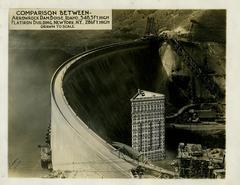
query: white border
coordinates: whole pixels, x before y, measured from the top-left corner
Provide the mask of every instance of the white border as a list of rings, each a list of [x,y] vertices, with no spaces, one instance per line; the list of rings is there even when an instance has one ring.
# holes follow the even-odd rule
[[[240,101],[238,98],[240,94],[239,82],[240,80],[240,24],[240,2],[237,0],[184,0],[143,0],[139,1],[129,0],[121,0],[117,1],[109,0],[96,0],[92,1],[80,0],[53,0],[49,1],[37,0],[2,0],[0,3],[0,56],[0,136],[0,185],[11,184],[20,184],[24,185],[41,184],[89,184],[87,183],[96,184],[149,184],[184,184],[209,185],[213,184],[236,185],[240,184],[240,133],[239,105]],[[226,158],[227,172],[225,180],[156,180],[150,180],[146,179],[136,180],[101,180],[63,179],[50,179],[10,178],[7,177],[7,156],[8,120],[7,116],[8,104],[7,94],[8,66],[8,29],[7,25],[8,15],[8,8],[37,8],[42,8],[78,8],[117,9],[189,9],[227,9],[227,35],[226,82],[226,103],[227,107],[226,114],[227,118],[226,141],[227,145]]]
[[[7,19],[5,19],[5,16],[7,12],[7,10],[2,10],[1,8],[0,15],[0,178],[5,177],[6,177],[7,173],[7,163],[8,159],[7,150],[8,132],[7,127],[8,129],[8,95],[8,25]]]

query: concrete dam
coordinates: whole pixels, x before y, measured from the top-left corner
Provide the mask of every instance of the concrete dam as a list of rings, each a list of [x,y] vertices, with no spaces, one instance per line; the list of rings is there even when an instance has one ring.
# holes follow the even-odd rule
[[[130,177],[130,171],[132,165],[119,158],[111,152],[115,149],[105,141],[118,141],[129,143],[131,134],[130,99],[136,92],[137,88],[141,88],[149,90],[156,91],[157,83],[158,75],[162,76],[162,84],[167,78],[161,64],[158,52],[158,43],[150,41],[140,41],[142,40],[119,44],[113,44],[84,53],[71,59],[58,68],[52,79],[51,88],[51,145],[53,170],[82,170],[81,176],[85,177],[89,176],[94,177]]]
[[[103,138],[108,141],[118,141],[130,144],[131,136],[131,113],[130,98],[136,93],[138,88],[154,91],[165,91],[165,88],[159,89],[159,83],[162,83],[162,87],[166,87],[165,85],[167,78],[162,66],[158,52],[158,47],[157,43],[141,42],[126,44],[105,49],[97,54],[91,55],[84,61],[79,61],[70,67],[63,80],[63,90],[69,104],[76,113],[86,124]],[[161,79],[157,77],[161,75]]]
[[[70,59],[60,66],[53,76],[51,84],[51,145],[53,170],[67,170],[72,171],[77,170],[80,177],[102,177],[106,178],[111,177],[131,177],[130,172],[133,165],[121,159],[114,153],[114,149],[110,144],[114,141],[130,144],[131,138],[131,115],[130,98],[136,93],[138,88],[160,93],[165,94],[167,101],[166,103],[167,111],[176,111],[180,107],[187,104],[189,100],[183,97],[177,89],[169,88],[169,77],[161,59],[161,53],[160,49],[162,42],[152,39],[138,40],[129,42],[113,44],[87,51]],[[173,95],[175,102],[169,101]]]

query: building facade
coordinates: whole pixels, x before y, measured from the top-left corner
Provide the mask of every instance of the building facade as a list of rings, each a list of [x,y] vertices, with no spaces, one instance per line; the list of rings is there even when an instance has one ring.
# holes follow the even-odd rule
[[[165,158],[165,116],[164,118],[165,112],[165,95],[161,94],[145,91],[139,89],[137,94],[131,99],[132,113],[131,111],[132,117],[132,148],[140,152],[148,159],[154,161],[161,160]]]

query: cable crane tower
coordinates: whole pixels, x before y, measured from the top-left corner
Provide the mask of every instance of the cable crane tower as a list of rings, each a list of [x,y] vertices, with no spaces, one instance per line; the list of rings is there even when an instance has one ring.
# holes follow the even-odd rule
[[[155,36],[157,35],[157,31],[155,19],[154,17],[147,17],[147,21],[144,35],[147,36]]]

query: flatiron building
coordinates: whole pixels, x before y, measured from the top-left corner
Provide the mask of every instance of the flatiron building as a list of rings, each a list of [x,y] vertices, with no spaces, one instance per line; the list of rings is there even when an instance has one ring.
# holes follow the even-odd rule
[[[143,154],[145,158],[154,161],[161,160],[165,158],[165,116],[164,118],[165,112],[165,95],[142,90],[139,89],[136,95],[131,98],[131,105],[132,109],[131,113],[132,117],[132,147],[136,150]]]

